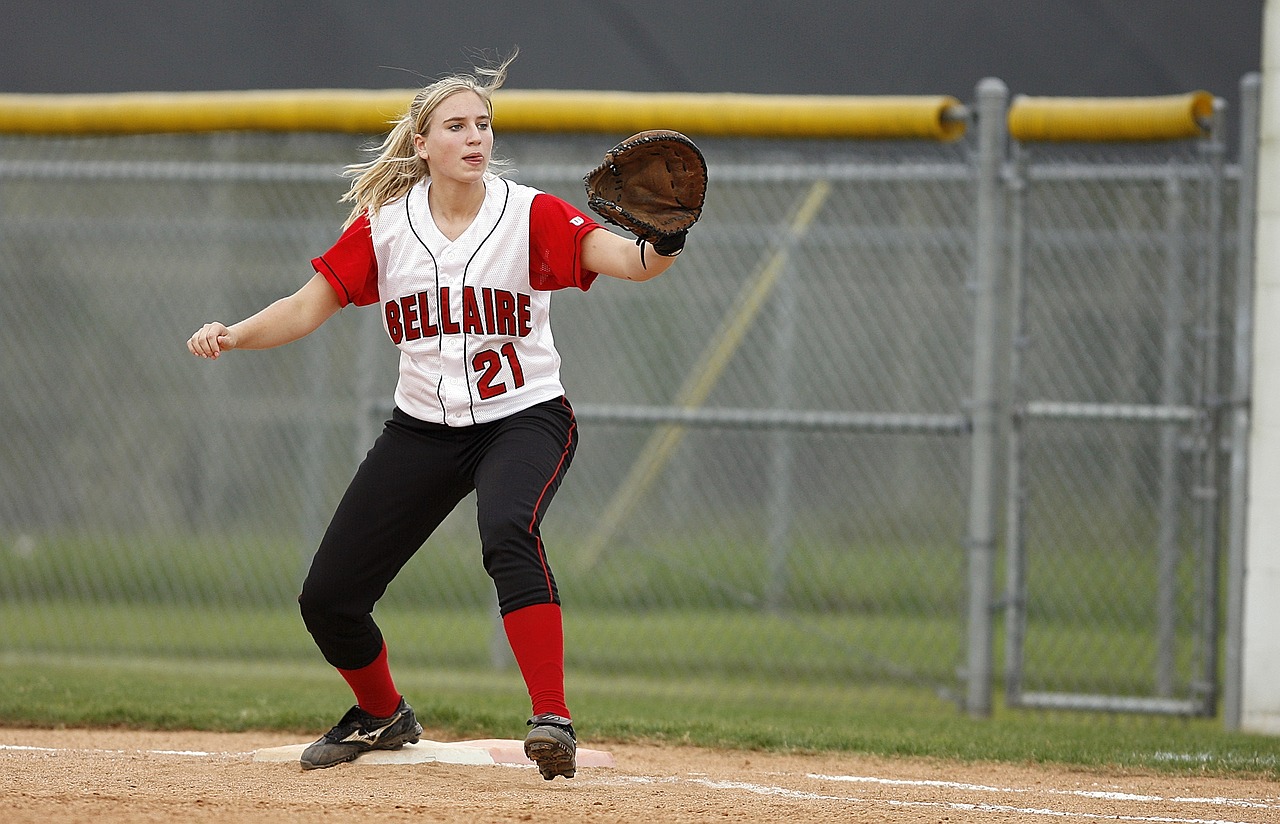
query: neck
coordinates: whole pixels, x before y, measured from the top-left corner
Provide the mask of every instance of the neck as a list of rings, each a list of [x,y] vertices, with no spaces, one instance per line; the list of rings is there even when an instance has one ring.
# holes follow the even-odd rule
[[[443,178],[439,180],[433,179],[429,191],[429,202],[433,215],[454,218],[463,216],[472,217],[479,209],[485,197],[486,188],[483,180],[472,183],[463,183]]]
[[[437,181],[433,180],[428,193],[428,202],[432,217],[438,229],[451,240],[456,240],[472,222],[483,204],[486,190],[483,180],[470,184],[463,184],[445,179]]]

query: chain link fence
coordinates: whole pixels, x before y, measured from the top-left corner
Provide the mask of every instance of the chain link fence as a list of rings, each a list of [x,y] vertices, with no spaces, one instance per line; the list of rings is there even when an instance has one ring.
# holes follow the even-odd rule
[[[557,293],[552,316],[567,389],[580,418],[581,448],[543,529],[565,603],[569,669],[602,673],[720,674],[849,689],[866,683],[956,699],[966,653],[973,365],[976,142],[970,135],[956,142],[702,139],[712,178],[705,212],[676,268],[645,285],[601,280],[587,293]],[[235,321],[299,287],[343,220],[341,171],[364,141],[349,135],[241,133],[0,139],[0,412],[7,433],[0,447],[0,608],[9,624],[0,652],[315,658],[296,613],[296,591],[333,507],[388,411],[397,360],[373,310],[346,309],[304,342],[202,363],[185,352],[185,338],[205,320]],[[1193,140],[1134,149],[1038,149],[1017,155],[1002,175],[1003,253],[1015,275],[998,289],[1000,357],[1001,452],[1008,452],[1012,546],[1006,576],[1005,687],[1017,701],[1055,692],[1182,698],[1206,694],[1205,612],[1213,612],[1214,515],[1199,504],[1212,490],[1214,379],[1229,354],[1206,345],[1224,333],[1227,282],[1218,276],[1233,218],[1230,175]],[[473,615],[497,629],[491,586],[480,567],[473,508],[464,502],[400,576],[379,607],[390,614]],[[580,182],[610,138],[499,133],[497,152],[514,159],[513,178],[586,206]],[[400,645],[398,660],[448,666],[507,665],[501,645],[462,648],[441,634]]]
[[[1211,713],[1216,699],[1221,476],[1218,471],[1226,363],[1233,319],[1224,309],[1235,282],[1223,279],[1235,252],[1224,248],[1221,146],[1208,142],[1151,152],[1020,145],[1013,166],[1015,233],[1011,238],[1016,294],[1010,454],[1010,524],[1007,695],[1012,704]],[[1063,626],[1088,627],[1088,632],[1066,640]]]

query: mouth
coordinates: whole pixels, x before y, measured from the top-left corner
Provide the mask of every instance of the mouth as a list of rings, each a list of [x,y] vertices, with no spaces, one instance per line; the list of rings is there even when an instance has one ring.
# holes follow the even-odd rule
[[[482,154],[477,153],[464,156],[462,159],[465,163],[472,164],[481,164],[485,162],[485,158]]]

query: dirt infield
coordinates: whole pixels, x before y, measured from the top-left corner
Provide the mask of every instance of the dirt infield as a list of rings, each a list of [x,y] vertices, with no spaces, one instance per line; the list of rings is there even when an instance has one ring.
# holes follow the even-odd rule
[[[120,731],[0,729],[0,806],[5,824],[72,822],[300,822],[369,820],[383,822],[620,822],[996,822],[1116,820],[1181,824],[1259,824],[1280,822],[1280,783],[1091,772],[1033,766],[966,765],[841,755],[800,756],[588,742],[615,755],[616,767],[580,770],[576,779],[544,782],[531,767],[428,764],[371,766],[356,763],[305,773],[295,765],[252,761],[254,750],[299,743],[298,737],[274,734],[150,733]]]

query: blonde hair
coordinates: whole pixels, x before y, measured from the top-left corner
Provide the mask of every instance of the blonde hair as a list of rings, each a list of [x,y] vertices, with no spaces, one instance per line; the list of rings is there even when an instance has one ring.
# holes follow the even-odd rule
[[[518,53],[514,52],[497,65],[474,69],[474,74],[456,74],[439,79],[417,92],[406,112],[397,120],[383,142],[369,151],[377,155],[368,162],[348,165],[342,175],[353,179],[348,190],[338,202],[352,202],[354,206],[342,228],[347,228],[362,214],[367,212],[372,219],[380,207],[402,196],[421,180],[430,175],[429,165],[416,154],[413,136],[427,132],[431,117],[441,102],[457,93],[468,91],[480,96],[492,118],[492,94],[504,84],[508,67]],[[491,165],[500,166],[504,161],[491,159]]]

